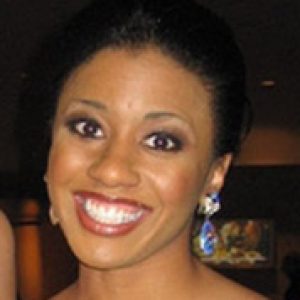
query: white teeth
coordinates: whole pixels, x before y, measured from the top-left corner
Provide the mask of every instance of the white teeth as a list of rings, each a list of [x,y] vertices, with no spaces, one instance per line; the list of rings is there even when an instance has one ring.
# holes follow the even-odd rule
[[[125,211],[117,207],[113,206],[107,208],[96,203],[89,199],[87,199],[84,204],[84,208],[87,214],[93,219],[98,222],[106,224],[124,224],[128,223],[133,222],[140,218],[143,213],[142,210],[138,210],[137,212],[131,213]]]

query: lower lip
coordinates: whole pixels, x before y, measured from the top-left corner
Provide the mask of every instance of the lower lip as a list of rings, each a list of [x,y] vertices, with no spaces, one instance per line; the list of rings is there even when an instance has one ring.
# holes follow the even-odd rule
[[[135,229],[142,221],[144,219],[144,215],[142,216],[137,220],[132,222],[121,224],[106,224],[98,222],[93,219],[86,213],[82,203],[75,201],[76,205],[76,208],[79,219],[83,227],[87,230],[92,233],[100,236],[111,237],[115,237],[125,235],[129,233]]]

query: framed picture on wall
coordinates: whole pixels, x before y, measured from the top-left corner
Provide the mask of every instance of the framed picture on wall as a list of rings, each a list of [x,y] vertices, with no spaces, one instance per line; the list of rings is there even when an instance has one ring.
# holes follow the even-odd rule
[[[213,233],[216,242],[214,252],[210,255],[204,254],[199,245],[199,232],[203,221],[196,219],[192,243],[192,250],[203,262],[217,267],[228,268],[263,268],[272,267],[274,255],[274,225],[271,220],[261,219],[217,219],[213,220],[215,229]]]

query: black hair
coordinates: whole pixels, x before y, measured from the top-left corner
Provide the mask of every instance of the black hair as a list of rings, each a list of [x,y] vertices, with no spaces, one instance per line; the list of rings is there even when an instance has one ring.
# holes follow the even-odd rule
[[[45,168],[47,150],[50,140],[50,130],[45,131],[43,126],[54,116],[58,97],[65,81],[73,70],[89,59],[97,52],[105,48],[125,48],[133,49],[154,45],[196,74],[211,88],[213,99],[213,110],[215,129],[214,147],[216,156],[237,151],[249,120],[249,106],[245,91],[245,69],[242,56],[230,29],[224,21],[209,10],[189,0],[98,0],[93,2],[72,19],[64,28],[60,30],[44,43],[38,55],[31,64],[28,81],[21,98],[19,119],[21,132],[21,140],[25,141],[24,136],[31,136],[31,140],[40,141],[38,146],[35,141],[31,143],[31,151],[26,153],[38,164],[40,160],[45,164],[38,167],[38,173],[42,173]]]
[[[292,253],[288,253],[283,259],[281,268],[284,273],[288,276],[291,281],[299,282],[300,278],[300,252],[290,252]]]

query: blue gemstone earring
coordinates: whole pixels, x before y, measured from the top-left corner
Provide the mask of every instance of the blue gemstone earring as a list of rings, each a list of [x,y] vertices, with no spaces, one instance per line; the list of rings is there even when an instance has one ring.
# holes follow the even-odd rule
[[[198,209],[198,213],[204,215],[204,222],[201,228],[199,235],[199,245],[201,249],[205,255],[212,255],[214,252],[216,243],[218,239],[216,234],[214,225],[210,222],[210,217],[220,209],[220,198],[218,193],[214,193],[201,198]]]

